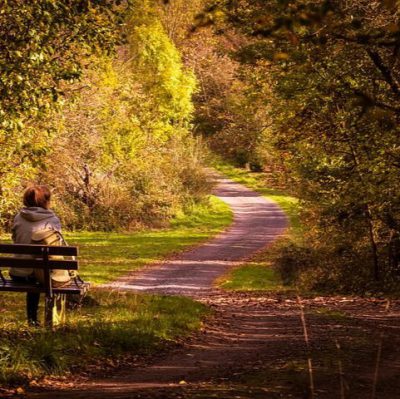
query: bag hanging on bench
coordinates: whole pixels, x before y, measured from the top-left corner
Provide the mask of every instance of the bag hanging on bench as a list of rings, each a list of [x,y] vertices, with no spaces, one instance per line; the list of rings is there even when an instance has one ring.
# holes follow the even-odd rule
[[[33,232],[31,238],[31,243],[36,245],[57,246],[62,246],[67,245],[61,233],[58,231],[51,228],[45,228],[40,230]],[[68,284],[72,280],[70,279],[76,276],[75,271],[61,270],[51,270],[50,274],[53,286],[58,287]],[[44,271],[41,269],[34,269],[34,274],[39,283],[44,283]],[[65,258],[62,256],[51,255],[49,258],[51,260],[61,260]]]

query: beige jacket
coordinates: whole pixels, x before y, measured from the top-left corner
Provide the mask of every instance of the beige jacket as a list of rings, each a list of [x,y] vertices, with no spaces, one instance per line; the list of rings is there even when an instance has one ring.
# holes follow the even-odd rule
[[[16,215],[12,228],[12,238],[14,243],[19,244],[31,244],[32,236],[34,232],[47,228],[51,228],[58,231],[61,231],[61,224],[59,218],[50,210],[38,207],[25,207]],[[33,269],[11,268],[9,272],[12,276],[26,277],[32,275],[34,271]]]

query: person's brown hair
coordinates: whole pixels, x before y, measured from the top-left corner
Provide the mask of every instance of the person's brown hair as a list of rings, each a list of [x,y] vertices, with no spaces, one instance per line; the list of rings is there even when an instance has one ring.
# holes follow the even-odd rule
[[[51,193],[48,187],[44,185],[32,185],[27,188],[24,193],[23,198],[23,202],[26,207],[39,207],[43,208],[48,209],[50,202],[51,197]]]

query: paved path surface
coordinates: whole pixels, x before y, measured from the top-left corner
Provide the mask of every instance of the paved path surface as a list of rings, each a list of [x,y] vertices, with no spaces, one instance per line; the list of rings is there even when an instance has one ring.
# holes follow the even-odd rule
[[[211,288],[215,279],[223,274],[232,266],[244,260],[273,241],[284,232],[288,224],[287,217],[278,205],[241,185],[219,176],[215,176],[218,183],[214,193],[230,206],[234,214],[234,221],[232,225],[227,231],[205,244],[186,252],[175,258],[141,272],[131,274],[107,286],[110,287],[160,293],[193,296],[202,295]]]

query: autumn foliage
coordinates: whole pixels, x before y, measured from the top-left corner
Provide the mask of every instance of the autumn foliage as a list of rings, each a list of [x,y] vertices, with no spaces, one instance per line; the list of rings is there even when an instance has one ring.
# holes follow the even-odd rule
[[[400,32],[397,1],[379,1],[244,1],[238,0],[213,3],[199,20],[199,26],[213,25],[219,30],[234,29],[248,41],[237,48],[233,57],[253,72],[254,109],[249,116],[250,122],[258,111],[264,112],[263,141],[261,147],[264,152],[264,163],[275,164],[283,162],[287,185],[301,201],[303,211],[304,237],[302,246],[294,245],[282,254],[282,265],[291,263],[295,279],[311,287],[339,287],[366,291],[379,281],[387,287],[396,285],[400,271],[400,242],[399,151],[400,81],[399,58]]]
[[[1,7],[0,41],[2,48],[0,59],[1,89],[0,114],[0,140],[2,151],[0,162],[0,223],[6,228],[20,204],[20,192],[32,180],[45,182],[54,188],[55,207],[66,228],[105,230],[131,229],[140,226],[166,223],[174,213],[202,197],[209,185],[200,166],[202,162],[198,141],[189,135],[193,110],[192,95],[196,88],[196,80],[192,71],[183,64],[181,56],[161,22],[159,3],[150,1],[141,2],[99,1],[91,2],[37,1],[31,2],[11,1]]]
[[[20,191],[29,180],[38,180],[54,184],[57,210],[68,227],[108,230],[125,229],[164,223],[181,208],[202,197],[209,187],[202,168],[205,151],[202,142],[236,164],[258,171],[267,170],[271,181],[298,197],[302,206],[303,240],[281,251],[280,263],[292,281],[299,281],[309,287],[363,290],[396,287],[400,270],[400,195],[399,191],[400,145],[399,137],[400,97],[400,73],[399,64],[400,30],[397,1],[275,0],[167,1],[14,1],[2,5],[0,17],[0,140],[2,151],[0,162],[0,199],[1,225],[6,228],[19,204]]]

